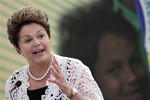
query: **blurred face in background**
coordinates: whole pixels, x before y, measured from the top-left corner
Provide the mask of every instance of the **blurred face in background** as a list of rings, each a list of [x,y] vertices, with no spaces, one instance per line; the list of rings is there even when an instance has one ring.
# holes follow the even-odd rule
[[[98,83],[101,89],[105,100],[146,100],[147,95],[148,91],[148,75],[141,57],[138,49],[137,46],[127,39],[123,37],[115,35],[107,34],[103,36],[99,42],[98,61],[97,59],[96,68],[96,80]]]

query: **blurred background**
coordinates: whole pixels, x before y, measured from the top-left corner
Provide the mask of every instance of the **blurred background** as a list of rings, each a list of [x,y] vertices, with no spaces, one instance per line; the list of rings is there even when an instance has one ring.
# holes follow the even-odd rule
[[[37,0],[33,1],[29,0],[0,0],[0,100],[3,100],[4,98],[5,83],[7,79],[8,79],[12,72],[24,65],[26,64],[26,62],[24,58],[16,52],[12,45],[9,42],[7,34],[7,29],[6,25],[8,17],[17,10],[25,6],[30,5],[34,5],[45,11],[49,16],[49,22],[51,26],[51,31],[52,49],[54,52],[59,54],[59,49],[61,41],[60,35],[59,35],[60,33],[58,29],[59,21],[63,14],[70,12],[76,7],[81,6],[87,6],[88,8],[88,4],[90,4],[97,1],[98,0],[43,0]],[[149,59],[149,64],[150,62],[150,54],[148,55]]]

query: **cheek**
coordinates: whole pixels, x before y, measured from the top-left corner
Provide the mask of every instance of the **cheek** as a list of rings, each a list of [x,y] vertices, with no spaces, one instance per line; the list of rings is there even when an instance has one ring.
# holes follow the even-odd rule
[[[47,52],[49,52],[51,47],[50,46],[50,42],[45,42],[45,47]]]
[[[148,76],[148,73],[145,68],[144,70],[144,67],[140,67],[142,68],[138,68],[136,72],[139,76],[144,77]]]
[[[105,69],[102,67],[96,67],[95,71],[96,69],[95,74],[95,79],[101,88],[102,89],[105,91],[109,91],[107,92],[112,91],[119,91],[119,87],[121,86],[121,79],[120,81],[119,77],[115,77],[115,76],[108,74],[110,73],[105,72]]]
[[[42,42],[48,47],[49,47],[51,43],[50,44],[50,39],[48,38],[44,38],[46,39]]]
[[[112,77],[103,76],[103,78],[99,78],[98,81],[100,82],[98,82],[101,88],[106,91],[119,91],[120,85],[121,82],[119,81],[120,80]]]
[[[138,78],[141,83],[142,84],[146,86],[148,85],[148,81],[149,79],[148,74],[148,70],[147,72],[144,68],[140,70],[139,68],[139,72],[138,70],[136,74]]]
[[[111,97],[110,100],[113,98],[117,98],[115,96],[119,95],[121,84],[120,80],[111,76],[104,74],[100,74],[100,72],[98,76],[99,76],[98,78],[96,74],[96,79],[102,92],[105,98],[106,97],[108,97],[106,98]]]
[[[24,46],[26,45],[22,45],[20,46],[21,54],[22,52],[25,56],[27,54],[28,55],[30,51],[31,54],[31,46],[26,46],[28,45]]]

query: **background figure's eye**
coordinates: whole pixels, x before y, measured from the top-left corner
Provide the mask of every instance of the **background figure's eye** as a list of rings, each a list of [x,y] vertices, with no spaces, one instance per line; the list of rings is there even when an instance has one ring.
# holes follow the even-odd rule
[[[120,66],[118,65],[112,65],[108,70],[107,72],[110,74],[114,75],[118,75],[120,71]]]

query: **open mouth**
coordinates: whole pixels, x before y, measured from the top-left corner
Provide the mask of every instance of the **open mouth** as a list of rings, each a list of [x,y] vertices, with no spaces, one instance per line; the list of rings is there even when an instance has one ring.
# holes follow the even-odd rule
[[[130,98],[132,98],[132,100],[144,100],[141,98],[144,98],[143,95],[144,97],[144,93],[143,92],[145,91],[141,91],[143,90],[139,88],[134,90],[133,90],[129,92],[128,92],[126,96]]]
[[[40,49],[35,51],[34,50],[33,54],[37,54],[40,53],[44,51],[44,49]]]

